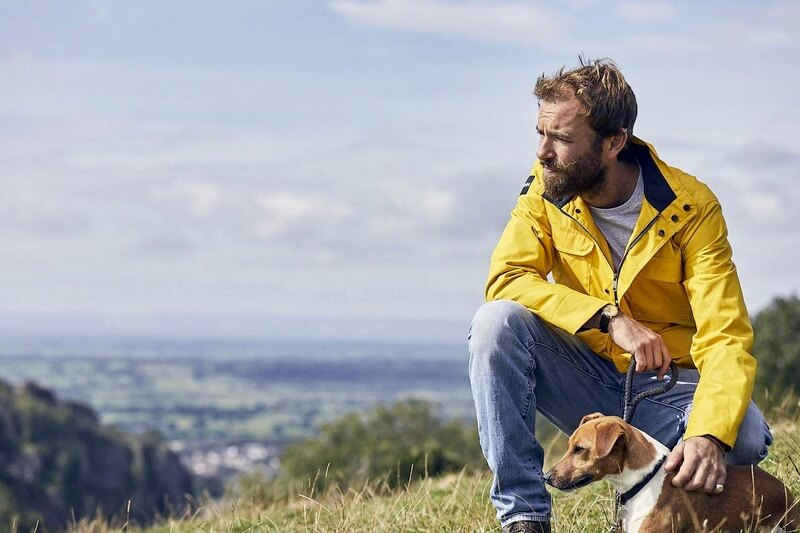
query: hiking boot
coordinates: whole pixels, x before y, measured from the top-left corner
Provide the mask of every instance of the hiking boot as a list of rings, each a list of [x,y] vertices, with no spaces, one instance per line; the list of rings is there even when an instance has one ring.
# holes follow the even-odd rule
[[[533,521],[523,521],[525,520],[511,523],[503,528],[503,533],[551,533],[550,522]]]

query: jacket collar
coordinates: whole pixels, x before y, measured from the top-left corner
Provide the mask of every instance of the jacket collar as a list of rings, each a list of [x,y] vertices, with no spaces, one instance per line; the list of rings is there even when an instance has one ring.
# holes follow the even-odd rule
[[[658,212],[661,212],[678,197],[670,186],[666,178],[658,167],[648,146],[642,141],[635,137],[629,149],[631,156],[637,160],[642,170],[642,176],[644,184],[644,195],[647,200]],[[544,195],[545,198],[560,209],[574,199],[574,195],[561,198],[555,198]]]

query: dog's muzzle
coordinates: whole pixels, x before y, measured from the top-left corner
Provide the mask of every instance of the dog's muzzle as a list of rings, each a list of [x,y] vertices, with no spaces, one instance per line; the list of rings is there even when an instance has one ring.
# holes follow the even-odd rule
[[[567,491],[579,488],[587,485],[594,480],[594,476],[590,474],[586,474],[576,479],[570,479],[559,476],[553,476],[552,472],[549,472],[542,477],[546,484],[563,491]]]

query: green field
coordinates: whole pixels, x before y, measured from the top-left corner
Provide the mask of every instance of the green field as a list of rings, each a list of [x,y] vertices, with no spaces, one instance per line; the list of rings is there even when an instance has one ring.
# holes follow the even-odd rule
[[[445,416],[472,420],[474,415],[467,374],[466,346],[369,343],[336,343],[134,340],[117,339],[55,340],[5,339],[0,346],[0,378],[13,383],[33,380],[64,398],[85,402],[100,414],[101,421],[129,433],[159,432],[198,474],[224,478],[257,468],[275,471],[275,459],[286,444],[313,435],[322,424],[346,414],[413,397],[436,403]],[[255,459],[242,451],[246,447],[259,447]],[[229,461],[219,466],[219,457],[232,454]]]

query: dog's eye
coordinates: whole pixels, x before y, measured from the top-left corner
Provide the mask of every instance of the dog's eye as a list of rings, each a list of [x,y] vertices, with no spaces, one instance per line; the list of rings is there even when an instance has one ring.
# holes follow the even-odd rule
[[[576,445],[573,449],[573,454],[578,454],[584,451],[586,449],[584,448]]]

